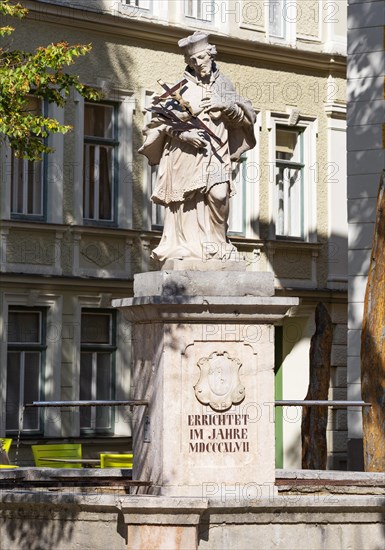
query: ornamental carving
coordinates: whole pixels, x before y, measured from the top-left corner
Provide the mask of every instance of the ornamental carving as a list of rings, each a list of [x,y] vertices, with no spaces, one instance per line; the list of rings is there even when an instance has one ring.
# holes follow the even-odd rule
[[[124,254],[120,246],[106,241],[87,241],[82,244],[80,252],[83,257],[100,268],[105,268],[117,262],[123,258]]]
[[[227,352],[212,352],[209,357],[204,357],[199,360],[197,364],[200,370],[200,377],[197,384],[194,387],[196,396],[199,402],[205,405],[209,405],[214,411],[223,411],[228,409],[233,405],[240,403],[245,398],[245,389],[241,382],[239,372],[242,365],[241,361],[236,358],[231,358]]]

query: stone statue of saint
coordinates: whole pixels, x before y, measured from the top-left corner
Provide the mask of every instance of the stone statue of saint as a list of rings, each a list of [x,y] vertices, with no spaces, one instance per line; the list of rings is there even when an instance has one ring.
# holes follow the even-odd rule
[[[159,246],[153,250],[152,257],[163,263],[167,260],[195,260],[206,261],[210,258],[223,259],[233,249],[226,236],[229,210],[229,197],[235,193],[232,177],[232,161],[238,161],[243,153],[255,146],[254,128],[255,113],[250,102],[239,96],[230,80],[219,72],[215,63],[216,47],[208,43],[208,35],[200,31],[177,42],[184,54],[187,65],[182,81],[170,88],[160,81],[166,91],[154,100],[152,109],[153,119],[143,131],[146,138],[139,152],[147,156],[150,165],[159,165],[156,184],[152,197],[154,202],[165,206],[164,230]]]

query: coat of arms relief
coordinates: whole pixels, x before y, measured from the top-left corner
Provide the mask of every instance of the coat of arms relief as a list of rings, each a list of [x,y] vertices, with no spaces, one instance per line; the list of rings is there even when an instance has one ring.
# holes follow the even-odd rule
[[[245,397],[245,388],[241,382],[239,372],[242,365],[241,361],[237,358],[231,358],[227,352],[219,352],[215,351],[207,357],[202,357],[197,364],[200,370],[200,377],[197,384],[194,387],[196,396],[199,402],[205,405],[209,405],[214,411],[224,411],[228,409],[233,405],[239,404]]]

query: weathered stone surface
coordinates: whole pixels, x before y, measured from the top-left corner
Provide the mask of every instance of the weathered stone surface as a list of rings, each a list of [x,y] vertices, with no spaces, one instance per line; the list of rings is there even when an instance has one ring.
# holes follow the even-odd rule
[[[163,271],[143,273],[134,276],[134,289],[135,297],[144,296],[225,296],[274,296],[274,277],[272,273],[266,272],[226,272],[180,271],[175,272],[163,270]]]
[[[194,527],[175,525],[171,526],[157,525],[155,529],[153,525],[127,525],[128,550],[134,550],[143,549],[150,550],[195,550],[198,548],[197,535],[197,530],[195,526]]]
[[[220,272],[233,271],[244,272],[247,267],[247,262],[242,258],[242,254],[234,249],[231,257],[237,256],[233,259],[229,259],[217,260],[213,259],[203,260],[181,260],[175,259],[167,260],[163,265],[161,269],[163,271],[185,271]]]
[[[331,370],[331,384],[332,388],[336,389],[337,388],[342,389],[347,387],[347,369],[344,365],[344,367],[332,367]]]
[[[112,301],[112,306],[121,309],[126,319],[131,322],[154,322],[170,320],[177,322],[187,321],[196,322],[217,322],[232,323],[237,322],[258,323],[273,323],[281,319],[291,307],[298,305],[299,300],[294,298],[256,297],[251,296],[233,297],[211,296],[170,296],[142,296],[144,297],[117,299]]]
[[[331,353],[331,365],[338,367],[342,367],[346,366],[347,362],[347,349],[345,345],[333,345],[333,347]]]
[[[248,325],[230,326],[221,323],[203,324],[162,323],[146,324],[136,324],[134,333],[135,351],[134,386],[136,399],[139,395],[148,399],[150,404],[147,410],[137,408],[134,412],[133,427],[134,454],[136,458],[133,475],[135,479],[151,480],[154,484],[153,491],[163,494],[206,496],[215,495],[218,488],[231,494],[236,484],[258,486],[258,490],[267,490],[274,482],[274,425],[269,416],[269,409],[262,404],[274,402],[274,361],[272,332],[269,325]],[[211,382],[218,404],[204,405],[197,399],[195,391],[200,375],[199,362],[213,354],[226,355],[240,362],[240,380],[244,388],[244,400],[226,410],[221,410],[222,386],[230,383],[225,367],[218,372],[219,380],[215,378],[217,370],[213,371]]]
[[[333,338],[333,344],[336,345],[346,346],[347,344],[347,325],[345,324],[338,324],[334,327]]]
[[[133,398],[148,399],[148,408],[135,408],[133,417],[134,479],[152,481],[153,486],[150,490],[153,494],[210,497],[218,497],[218,493],[231,495],[237,486],[244,488],[245,493],[274,494],[274,467],[275,463],[273,410],[274,406],[274,329],[272,324],[283,317],[291,306],[299,304],[297,298],[273,298],[273,279],[271,274],[228,272],[224,273],[170,272],[139,274],[135,280],[135,298],[114,301],[113,305],[121,310],[124,316],[134,323],[133,338],[134,345]]]
[[[1,547],[7,550],[55,549],[64,550],[79,548],[83,550],[126,550],[183,550],[190,549],[203,550],[259,548],[266,550],[285,550],[292,548],[303,550],[318,550],[322,548],[355,548],[370,550],[383,547],[384,519],[384,495],[358,495],[341,492],[334,494],[320,494],[317,485],[313,494],[288,494],[265,498],[239,499],[235,492],[231,495],[223,493],[215,498],[190,498],[103,494],[60,493],[28,491],[22,492],[0,492],[0,513]],[[338,472],[318,472],[319,477],[345,478],[362,479],[365,474]],[[316,472],[299,472],[280,471],[279,475],[288,479],[314,477]]]

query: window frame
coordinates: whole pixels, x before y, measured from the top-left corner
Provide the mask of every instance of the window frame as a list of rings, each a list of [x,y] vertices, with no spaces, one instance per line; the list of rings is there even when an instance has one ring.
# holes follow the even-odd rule
[[[79,374],[79,399],[81,399],[80,395],[81,389],[81,377],[82,353],[92,353],[92,369],[91,392],[97,391],[96,382],[93,377],[97,372],[97,364],[94,364],[95,360],[94,353],[97,361],[97,354],[110,353],[111,385],[109,389],[110,399],[114,401],[116,394],[116,363],[117,341],[117,326],[116,311],[109,309],[82,307],[80,315],[80,329]],[[90,342],[82,342],[82,335],[81,337],[82,327],[83,315],[110,315],[110,328],[109,326],[110,342],[107,344],[101,344]],[[97,407],[90,407],[91,419],[91,427],[81,427],[81,410],[79,413],[79,431],[81,436],[110,436],[115,434],[115,408],[111,406],[109,411],[110,425],[108,428],[97,428],[96,423]],[[96,399],[96,395],[92,395],[91,400]]]
[[[260,239],[260,226],[259,222],[260,216],[260,195],[261,173],[261,168],[260,147],[261,141],[260,137],[262,129],[262,112],[255,109],[256,121],[254,125],[254,131],[256,138],[256,144],[254,148],[245,152],[242,156],[244,160],[243,166],[244,170],[244,184],[242,205],[241,205],[243,220],[243,232],[228,231],[230,237],[256,240]],[[237,202],[237,198],[238,188],[234,197],[230,198],[230,210],[231,208],[231,202]]]
[[[38,221],[45,221],[47,214],[47,155],[43,153],[41,163],[40,185],[41,199],[40,198],[41,213],[37,214],[25,212],[17,212],[13,210],[13,203],[15,200],[16,191],[13,191],[17,185],[16,181],[12,181],[12,175],[14,172],[13,165],[17,163],[23,163],[23,210],[25,210],[25,205],[28,201],[28,189],[27,189],[30,170],[35,168],[37,161],[30,161],[26,159],[18,159],[12,154],[10,159],[11,163],[10,186],[11,184],[11,198],[10,213],[11,219],[19,220]]]
[[[112,103],[116,105],[117,111],[116,120],[118,127],[119,146],[117,148],[117,155],[116,160],[118,164],[116,176],[117,178],[115,200],[116,213],[114,222],[85,220],[83,216],[83,176],[84,156],[83,152],[84,144],[84,98],[76,91],[74,99],[75,104],[74,137],[74,190],[73,201],[74,223],[79,226],[108,227],[117,227],[125,229],[131,229],[133,224],[132,193],[133,184],[132,177],[133,151],[133,116],[136,104],[133,92],[125,90],[112,89],[108,92],[104,92],[105,98],[102,103]],[[90,83],[91,86],[97,89],[104,89],[104,85],[108,86],[108,82],[97,79],[98,84]]]
[[[276,138],[279,130],[295,133],[299,139],[299,154],[300,160],[296,161],[291,161],[283,159],[278,159],[276,154],[275,162],[276,172],[276,179],[278,176],[278,170],[281,168],[300,168],[300,173],[299,190],[301,203],[300,216],[300,235],[289,234],[278,234],[277,229],[279,214],[279,204],[280,198],[276,182],[275,195],[276,193],[276,217],[275,232],[277,240],[305,240],[305,225],[304,221],[305,213],[305,203],[304,196],[305,176],[304,172],[305,167],[304,160],[304,132],[303,128],[292,127],[277,125],[276,130]],[[286,216],[284,207],[284,226],[288,223],[290,223],[291,217],[290,213]],[[289,199],[286,207],[286,211],[291,208],[291,202]],[[277,151],[277,139],[276,141],[276,153]],[[285,190],[283,195],[286,195]]]
[[[131,18],[139,17],[150,18],[156,20],[168,21],[168,1],[160,0],[138,0],[138,6],[135,1],[127,3],[125,0],[119,0],[112,9],[117,11],[118,14],[125,17],[133,17]]]
[[[188,0],[181,0],[175,3],[175,13],[174,15],[176,23],[181,25],[186,28],[195,30],[200,29],[204,30],[206,32],[211,32],[215,29],[221,28],[221,32],[228,32],[229,26],[229,17],[221,17],[221,10],[213,9],[212,17],[208,19],[201,19],[195,16],[199,15],[198,2],[210,4],[215,8],[215,0],[193,0],[194,4],[192,12],[192,16],[188,14],[187,3]],[[207,8],[203,8],[207,11]]]
[[[14,213],[16,214],[11,213],[11,170],[12,154],[11,149],[6,142],[0,152],[0,176],[3,182],[4,197],[0,204],[0,215],[3,220],[18,220],[32,222],[45,222],[55,224],[63,224],[63,184],[64,178],[63,174],[64,160],[64,135],[59,133],[57,134],[51,134],[45,139],[48,146],[53,148],[53,152],[48,155],[43,155],[44,169],[42,174],[45,178],[43,182],[44,216],[32,216]],[[44,115],[54,118],[60,122],[58,123],[64,124],[64,109],[54,104],[47,104],[45,101],[45,108]]]
[[[292,0],[269,0],[265,10],[265,23],[266,35],[269,41],[277,43],[295,45],[296,41],[296,21],[292,21],[285,19],[285,10],[287,13],[288,6],[292,5],[296,6],[296,2]],[[272,34],[271,29],[271,7],[278,3],[282,4],[281,14],[283,31],[282,35],[276,35]]]
[[[211,17],[202,17],[204,10],[204,5],[211,5],[213,8],[215,4],[214,0],[183,0],[183,9],[184,17],[188,20],[205,24],[209,25],[215,23],[215,13],[213,9],[211,13]],[[190,2],[192,7],[191,12],[193,13],[188,13],[188,6]]]
[[[228,225],[228,236],[246,236],[247,213],[246,208],[247,198],[247,155],[243,154],[238,162],[235,162],[233,167],[232,174],[233,180],[236,187],[236,194],[230,198],[230,207]],[[238,222],[240,217],[242,227],[240,231],[236,229],[231,228],[231,222]],[[241,182],[237,181],[234,177],[236,170],[240,173]],[[239,203],[239,195],[241,195],[241,204],[239,207],[237,200]]]
[[[34,221],[46,221],[47,217],[47,206],[48,156],[44,153],[41,161],[30,161],[26,159],[16,157],[8,144],[6,156],[9,156],[9,169],[10,203],[10,219]],[[31,168],[33,171],[38,162],[41,162],[41,172],[39,176],[40,182],[40,195],[41,193],[40,204],[41,209],[39,214],[27,213],[28,201],[28,181]],[[17,202],[17,186],[17,177],[13,178],[16,173],[14,166],[20,163],[23,165],[23,187],[22,191],[23,199],[23,212],[18,212],[13,210],[13,202]],[[35,99],[39,102],[40,107],[39,112],[42,116],[48,116],[48,102],[31,94],[27,97]],[[42,142],[48,146],[48,138],[42,138]]]
[[[45,307],[39,307],[15,306],[10,305],[8,308],[7,320],[8,318],[7,331],[7,362],[6,366],[7,370],[7,380],[9,363],[8,358],[10,353],[21,353],[21,360],[18,365],[20,385],[19,390],[18,420],[20,424],[20,419],[24,419],[25,409],[23,413],[24,404],[25,372],[25,354],[29,352],[38,352],[40,356],[39,360],[38,401],[44,400],[45,392],[46,361],[47,343],[47,312]],[[33,312],[39,314],[39,326],[38,330],[40,337],[40,342],[13,342],[9,340],[9,314],[18,312]],[[38,412],[38,428],[34,429],[24,430],[20,425],[18,430],[9,429],[7,426],[7,417],[5,420],[5,434],[20,434],[24,436],[34,436],[44,434],[44,412],[41,408]],[[7,396],[5,402],[6,412],[7,410]]]
[[[28,292],[4,292],[0,314],[0,333],[3,339],[4,345],[0,347],[0,386],[1,390],[0,395],[0,437],[5,437],[6,429],[5,423],[6,413],[6,393],[5,389],[7,384],[7,344],[8,310],[17,306],[26,307],[44,308],[46,312],[47,333],[46,348],[46,354],[43,391],[45,400],[50,401],[58,401],[61,397],[62,345],[62,323],[63,297],[59,294],[54,294],[31,288]],[[48,414],[49,409],[43,413],[50,419],[44,422],[44,437],[61,437],[61,426],[62,410],[57,410]]]
[[[124,5],[132,8],[136,8],[142,10],[151,10],[151,0],[120,0],[120,2]]]
[[[74,314],[74,322],[77,327],[81,327],[81,313],[84,309],[99,311],[105,309],[108,311],[114,311],[116,316],[116,333],[115,370],[115,398],[118,400],[126,400],[131,393],[131,370],[126,367],[132,363],[132,358],[131,341],[132,343],[131,323],[127,322],[121,312],[112,308],[101,307],[101,304],[109,303],[111,299],[111,295],[102,293],[94,296],[88,295],[83,295],[77,296]],[[75,330],[72,352],[72,362],[73,368],[72,373],[73,381],[72,390],[68,398],[79,400],[80,392],[80,355],[81,343],[80,330]],[[108,433],[107,437],[132,437],[132,428],[130,420],[131,416],[127,411],[125,407],[114,407],[114,423],[112,433]],[[71,424],[67,426],[66,437],[79,437],[80,431],[79,408],[74,408],[71,417]],[[90,438],[97,436],[90,434]]]
[[[269,191],[269,240],[279,240],[309,242],[317,242],[317,179],[318,177],[317,148],[318,123],[316,117],[300,116],[294,125],[291,120],[292,112],[290,108],[287,113],[272,112],[268,111],[266,114],[267,122],[267,127],[269,131],[269,154],[268,169]],[[303,238],[291,237],[283,237],[276,235],[277,213],[276,170],[276,128],[297,130],[303,134],[303,161],[304,165],[303,184]]]
[[[103,219],[99,218],[100,212],[100,204],[99,200],[100,192],[100,179],[95,183],[94,198],[94,212],[98,211],[97,217],[91,218],[85,216],[85,208],[87,195],[86,191],[86,175],[90,168],[87,164],[86,156],[83,152],[83,223],[86,225],[98,225],[117,226],[117,205],[119,193],[119,164],[118,160],[120,141],[119,142],[118,106],[116,103],[107,101],[97,102],[86,101],[84,104],[84,114],[87,105],[97,105],[105,107],[112,107],[112,117],[113,137],[109,138],[105,137],[89,136],[83,133],[84,141],[84,152],[88,146],[106,146],[112,148],[111,185],[112,183],[111,196],[111,219]],[[95,161],[95,172],[97,169],[97,164]]]
[[[155,203],[151,200],[151,230],[155,230],[162,231],[164,226],[165,209],[163,205]],[[150,182],[151,196],[155,187],[159,165],[153,166],[148,165],[147,167],[149,182]]]
[[[164,206],[154,203],[151,198],[155,186],[158,168],[159,165],[152,166],[148,163],[148,159],[144,156],[142,156],[142,184],[144,200],[143,207],[144,218],[143,223],[145,229],[151,231],[162,231],[164,224]],[[155,92],[151,90],[141,89],[141,95],[142,113],[144,117],[144,126],[148,125],[153,117],[153,113],[149,110],[152,104],[152,101],[155,96]],[[161,223],[157,223],[159,219]]]

